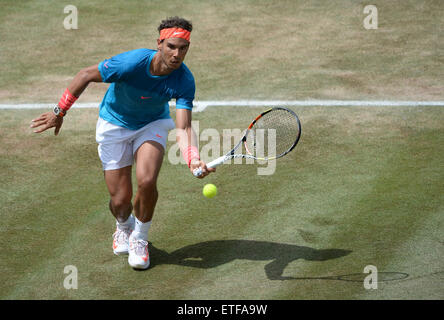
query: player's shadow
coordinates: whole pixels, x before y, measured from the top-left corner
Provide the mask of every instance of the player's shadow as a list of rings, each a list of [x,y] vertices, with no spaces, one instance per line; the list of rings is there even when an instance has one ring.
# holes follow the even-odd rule
[[[298,279],[291,277],[283,276],[284,269],[290,263],[298,259],[302,259],[312,261],[322,261],[339,258],[350,254],[351,250],[335,249],[316,249],[302,246],[262,241],[242,240],[215,240],[189,245],[169,253],[156,247],[150,242],[151,268],[163,264],[169,264],[199,268],[213,268],[230,262],[237,259],[244,259],[256,261],[270,261],[265,267],[265,272],[269,280],[287,280]]]

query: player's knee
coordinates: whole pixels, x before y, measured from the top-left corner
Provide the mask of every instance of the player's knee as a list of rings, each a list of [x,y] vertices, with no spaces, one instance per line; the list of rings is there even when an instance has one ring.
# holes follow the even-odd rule
[[[118,212],[122,211],[126,211],[128,208],[132,206],[131,201],[132,198],[131,195],[123,195],[125,196],[120,195],[119,196],[115,196],[111,197],[111,204],[114,209]]]
[[[155,192],[157,190],[156,188],[156,184],[157,182],[155,178],[148,176],[138,180],[138,189],[140,192],[147,193]]]

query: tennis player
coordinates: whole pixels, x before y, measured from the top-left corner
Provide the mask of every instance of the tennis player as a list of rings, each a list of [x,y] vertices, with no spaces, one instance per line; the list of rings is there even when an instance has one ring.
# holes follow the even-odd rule
[[[54,127],[55,136],[59,133],[65,117],[69,109],[91,82],[106,82],[110,85],[100,105],[99,117],[96,128],[96,140],[98,144],[98,151],[103,167],[105,181],[110,194],[109,208],[116,220],[116,230],[113,236],[113,251],[116,255],[129,254],[128,261],[130,266],[137,269],[145,269],[149,267],[148,234],[158,197],[156,184],[165,151],[168,131],[176,127],[178,144],[191,173],[195,169],[201,167],[204,173],[200,178],[216,170],[207,167],[199,158],[196,135],[191,126],[193,102],[195,94],[195,83],[193,75],[183,62],[189,48],[192,24],[183,18],[173,17],[162,21],[158,29],[157,50],[138,49],[122,53],[81,70],[70,83],[59,102],[52,112],[45,113],[33,120],[31,127],[38,129],[33,132],[39,133]],[[132,204],[133,193],[131,179],[134,160],[138,189]],[[168,102],[172,99],[176,99],[176,123],[170,118]]]

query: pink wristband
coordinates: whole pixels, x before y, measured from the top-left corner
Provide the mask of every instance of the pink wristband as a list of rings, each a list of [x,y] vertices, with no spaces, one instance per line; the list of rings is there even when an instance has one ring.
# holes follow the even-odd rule
[[[200,159],[197,147],[193,146],[188,146],[184,152],[183,151],[183,156],[189,168],[192,159]]]
[[[64,110],[64,111],[68,111],[74,103],[78,98],[71,94],[67,87],[58,104],[60,108]]]

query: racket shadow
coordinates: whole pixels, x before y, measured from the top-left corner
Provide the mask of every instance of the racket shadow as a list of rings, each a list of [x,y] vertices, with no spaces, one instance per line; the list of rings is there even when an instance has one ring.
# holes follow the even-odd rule
[[[170,264],[204,269],[213,268],[228,263],[237,259],[244,259],[254,261],[270,261],[264,268],[266,275],[269,280],[293,280],[297,278],[283,276],[284,270],[288,264],[296,260],[301,259],[312,261],[324,261],[344,257],[353,251],[340,249],[315,249],[308,247],[263,241],[243,240],[215,240],[189,245],[169,253],[156,247],[150,242],[150,254],[152,263],[150,268],[164,264]]]

